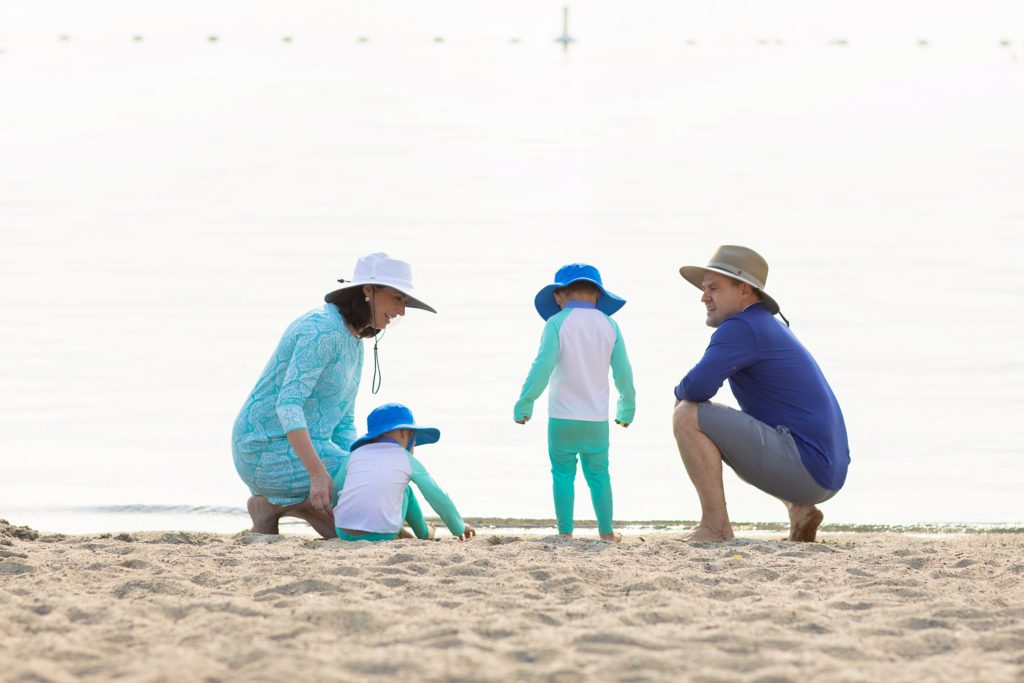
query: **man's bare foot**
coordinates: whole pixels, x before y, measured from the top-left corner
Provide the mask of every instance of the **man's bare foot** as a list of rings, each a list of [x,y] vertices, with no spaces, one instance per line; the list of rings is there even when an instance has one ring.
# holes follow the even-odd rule
[[[688,535],[684,537],[684,541],[693,542],[721,542],[733,540],[734,535],[730,524],[720,530],[715,529],[709,526],[699,525]]]
[[[814,542],[816,538],[816,533],[823,520],[823,513],[813,505],[792,505],[789,510],[791,522],[791,527],[788,540],[799,542]]]
[[[621,543],[622,539],[621,533],[613,532],[608,534],[603,533],[599,534],[600,538],[605,541],[616,543]]]
[[[247,509],[253,522],[252,531],[256,533],[275,535],[279,533],[279,520],[283,513],[283,507],[272,505],[265,496],[251,496],[247,502]]]

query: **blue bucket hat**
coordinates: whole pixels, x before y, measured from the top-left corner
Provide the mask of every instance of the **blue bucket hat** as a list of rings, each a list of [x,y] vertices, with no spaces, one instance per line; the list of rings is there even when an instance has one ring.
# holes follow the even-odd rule
[[[411,410],[402,404],[396,403],[387,403],[376,408],[367,417],[367,433],[355,441],[351,447],[351,451],[371,442],[382,434],[392,430],[401,429],[410,429],[415,431],[412,445],[423,445],[435,443],[440,439],[440,432],[437,428],[420,426],[416,424]]]
[[[561,310],[554,296],[554,291],[563,288],[576,281],[586,281],[595,285],[602,291],[596,305],[598,310],[610,316],[620,309],[626,303],[624,299],[606,290],[603,285],[599,271],[596,267],[586,264],[577,263],[563,266],[556,272],[553,283],[543,288],[535,297],[535,305],[536,309],[543,319],[547,320]]]

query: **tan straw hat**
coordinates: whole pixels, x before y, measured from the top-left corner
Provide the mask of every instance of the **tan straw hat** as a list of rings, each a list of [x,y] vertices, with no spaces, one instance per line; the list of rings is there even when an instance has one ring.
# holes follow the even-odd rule
[[[756,288],[771,314],[779,314],[780,308],[776,301],[764,291],[768,272],[768,264],[758,253],[747,247],[732,245],[724,245],[719,247],[709,261],[707,267],[687,266],[679,268],[682,277],[699,289],[703,289],[702,282],[705,272],[715,272],[745,283]]]

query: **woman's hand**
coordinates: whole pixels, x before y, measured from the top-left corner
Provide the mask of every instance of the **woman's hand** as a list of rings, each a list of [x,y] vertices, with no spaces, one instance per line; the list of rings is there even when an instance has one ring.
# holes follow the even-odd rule
[[[332,500],[333,492],[333,482],[331,477],[324,467],[310,439],[307,429],[303,428],[286,433],[287,439],[292,448],[308,472],[310,479],[310,489],[309,504],[315,514],[322,516],[327,520],[333,520]]]
[[[464,523],[464,531],[462,535],[455,537],[460,541],[467,540],[476,535],[476,531],[472,526],[467,523]]]
[[[310,503],[315,512],[329,518],[333,518],[333,512],[331,504],[333,492],[333,481],[326,471],[321,467],[319,472],[311,476],[310,495]]]

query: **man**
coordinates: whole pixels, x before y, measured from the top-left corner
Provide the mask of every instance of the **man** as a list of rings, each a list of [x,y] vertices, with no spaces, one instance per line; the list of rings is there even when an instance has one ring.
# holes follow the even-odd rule
[[[702,291],[708,326],[716,329],[703,356],[677,386],[673,430],[684,465],[698,493],[702,511],[700,524],[688,538],[697,541],[725,541],[733,538],[723,489],[722,461],[729,465],[742,480],[782,500],[790,512],[790,541],[814,541],[824,514],[815,506],[829,499],[844,485],[849,461],[847,434],[839,404],[816,362],[788,328],[772,316],[780,312],[778,304],[764,290],[769,266],[761,256],[745,246],[720,246],[706,267],[687,266],[680,269],[681,276]],[[727,379],[741,411],[708,402]]]

